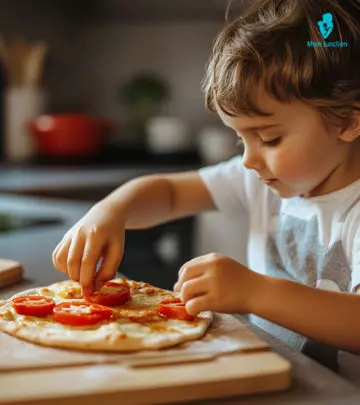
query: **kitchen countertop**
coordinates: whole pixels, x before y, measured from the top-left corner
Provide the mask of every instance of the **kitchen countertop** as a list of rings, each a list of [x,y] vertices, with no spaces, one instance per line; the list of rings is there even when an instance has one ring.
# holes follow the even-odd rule
[[[50,199],[42,199],[31,197],[0,196],[0,209],[9,209],[21,212],[28,210],[46,215],[60,215],[64,220],[63,224],[36,230],[23,231],[12,235],[0,236],[0,256],[15,259],[23,263],[25,271],[25,278],[22,283],[0,290],[0,298],[7,298],[18,291],[38,285],[44,285],[63,280],[66,276],[52,268],[51,257],[51,252],[69,227],[73,223],[86,212],[90,205],[88,203],[60,202],[54,200],[49,204]],[[352,384],[303,355],[297,352],[259,328],[252,324],[248,323],[248,327],[271,345],[272,350],[289,360],[293,366],[293,383],[291,388],[285,392],[210,401],[198,401],[193,403],[204,404],[253,405],[284,404],[299,405],[312,404],[347,405],[360,403],[360,391]],[[88,374],[108,371],[114,373],[114,365],[86,366]],[[10,375],[0,375],[0,386],[8,387],[14,377]],[[107,398],[107,405],[118,404],[120,399],[114,393]],[[82,397],[81,401],[71,403],[89,403],[90,398]],[[66,369],[62,369],[56,376],[66,375]],[[84,378],[84,373],[78,373],[78,379]],[[19,389],[15,387],[10,389]]]
[[[55,167],[51,166],[27,167],[20,168],[18,167],[0,168],[0,192],[30,191],[33,189],[53,189],[85,187],[99,185],[104,186],[108,185],[112,186],[119,185],[132,178],[147,174],[190,170],[200,167],[193,165],[186,165],[182,166],[130,166],[126,167],[110,166],[90,166],[86,168],[73,166],[68,167],[64,166]]]
[[[0,212],[23,215],[33,217],[33,216],[45,218],[49,216],[58,218],[63,222],[59,224],[26,229],[9,233],[0,233],[0,257],[16,260],[23,264],[25,272],[25,279],[22,285],[25,288],[29,288],[38,283],[48,284],[54,282],[64,280],[64,275],[53,268],[51,255],[53,250],[62,238],[67,230],[85,214],[92,204],[88,202],[59,201],[55,199],[24,196],[16,196],[0,194]],[[11,288],[8,293],[13,293]]]

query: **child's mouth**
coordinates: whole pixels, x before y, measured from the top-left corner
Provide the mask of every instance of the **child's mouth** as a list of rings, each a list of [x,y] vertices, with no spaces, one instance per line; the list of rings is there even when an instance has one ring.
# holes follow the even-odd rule
[[[274,182],[278,180],[274,179],[266,179],[268,180],[264,180],[264,183],[268,185],[270,185],[274,183]]]

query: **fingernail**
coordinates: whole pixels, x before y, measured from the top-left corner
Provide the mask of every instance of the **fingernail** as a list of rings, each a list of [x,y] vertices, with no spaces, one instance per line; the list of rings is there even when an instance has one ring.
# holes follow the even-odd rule
[[[97,281],[96,285],[95,286],[95,290],[98,291],[100,290],[105,283],[104,281]]]

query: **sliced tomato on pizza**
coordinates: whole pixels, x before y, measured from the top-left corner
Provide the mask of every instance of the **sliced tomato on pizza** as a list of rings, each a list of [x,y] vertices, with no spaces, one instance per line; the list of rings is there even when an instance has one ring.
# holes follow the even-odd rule
[[[188,314],[184,305],[179,298],[170,297],[161,301],[158,306],[158,314],[166,318],[169,318],[181,320],[186,320],[190,321],[194,319],[193,315]]]
[[[113,316],[113,312],[111,308],[94,303],[90,303],[82,301],[74,301],[70,302],[65,302],[55,305],[53,312],[54,320],[59,323],[66,325],[73,326],[87,326],[96,324],[102,321],[111,319]]]
[[[114,306],[119,306],[129,301],[131,297],[129,285],[123,283],[119,283],[111,281],[107,281],[102,287],[100,291],[90,295],[84,296],[85,300],[89,302],[96,303],[101,305],[113,307]]]
[[[205,311],[194,317],[187,313],[185,306],[174,292],[145,283],[133,280],[118,279],[110,280],[93,298],[99,302],[88,302],[83,296],[80,283],[70,280],[66,280],[46,286],[33,288],[4,301],[0,301],[0,330],[13,336],[46,346],[80,350],[132,351],[166,348],[182,342],[198,339],[205,334],[213,319],[211,312]],[[123,302],[130,298],[129,302]]]
[[[17,313],[23,315],[41,317],[45,317],[48,315],[52,314],[55,303],[51,298],[40,296],[32,295],[34,296],[26,296],[14,298],[12,302],[14,308]]]

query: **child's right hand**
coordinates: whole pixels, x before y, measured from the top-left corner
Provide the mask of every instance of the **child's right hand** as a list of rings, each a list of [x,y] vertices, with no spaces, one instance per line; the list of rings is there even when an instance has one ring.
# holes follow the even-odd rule
[[[96,291],[107,281],[114,278],[123,255],[125,234],[125,220],[119,216],[119,212],[104,203],[98,203],[90,209],[88,213],[75,224],[64,236],[53,252],[52,258],[54,267],[60,271],[68,275],[73,281],[79,281],[82,286],[84,294],[91,294],[92,291]],[[98,261],[102,258],[100,269],[96,272]]]

